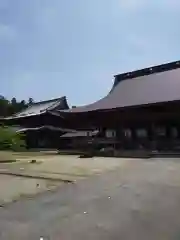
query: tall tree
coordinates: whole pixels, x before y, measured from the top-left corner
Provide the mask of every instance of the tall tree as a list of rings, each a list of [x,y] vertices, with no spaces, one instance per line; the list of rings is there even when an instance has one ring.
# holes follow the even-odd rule
[[[6,97],[0,96],[0,116],[8,116],[9,114],[9,101],[6,99],[4,98]]]
[[[30,105],[34,103],[33,97],[32,99],[31,96],[28,100],[28,105]]]
[[[11,115],[15,114],[18,110],[18,105],[17,101],[15,97],[14,96],[11,100],[11,102],[9,104],[9,115]]]
[[[21,100],[18,104],[18,108],[16,112],[20,112],[21,111],[27,107],[27,105],[25,101],[26,100]]]
[[[27,104],[25,100],[21,100],[19,103],[14,96],[11,100],[12,101],[8,101],[4,96],[0,95],[0,117],[4,117],[12,115],[20,111],[21,111],[27,107],[28,105],[33,103],[34,102],[32,98],[29,99],[28,104]]]
[[[14,96],[11,100],[11,104],[14,106],[16,106],[17,102],[16,98]]]

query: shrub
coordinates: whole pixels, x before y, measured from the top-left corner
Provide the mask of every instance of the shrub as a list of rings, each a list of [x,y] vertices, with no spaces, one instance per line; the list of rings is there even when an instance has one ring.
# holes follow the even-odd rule
[[[0,127],[0,150],[8,150],[19,151],[25,148],[25,142],[23,138],[23,135],[19,133],[15,132],[15,131],[8,127]]]

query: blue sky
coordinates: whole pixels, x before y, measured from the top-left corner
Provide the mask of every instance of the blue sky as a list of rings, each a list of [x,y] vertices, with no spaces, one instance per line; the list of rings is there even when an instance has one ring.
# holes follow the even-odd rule
[[[32,97],[36,100],[43,100],[66,95],[70,104],[77,105],[90,103],[106,95],[113,83],[113,75],[119,73],[180,59],[180,30],[179,26],[180,20],[180,0],[0,0],[0,94],[10,98],[16,96],[18,100]]]

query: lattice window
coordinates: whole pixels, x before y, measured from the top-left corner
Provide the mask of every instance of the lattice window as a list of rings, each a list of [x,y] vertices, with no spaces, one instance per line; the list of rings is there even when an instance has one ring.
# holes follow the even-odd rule
[[[132,133],[131,129],[124,129],[124,136],[127,138],[131,138],[132,137]]]
[[[165,137],[166,135],[166,128],[164,127],[157,127],[155,130],[157,136],[161,137]]]
[[[171,134],[172,138],[177,138],[178,136],[178,131],[176,127],[172,127],[171,130]]]
[[[137,129],[136,132],[137,137],[140,138],[146,138],[148,134],[146,129],[142,128],[141,129]]]
[[[106,129],[106,136],[107,138],[111,138],[116,137],[116,132],[117,131],[108,129],[107,131]]]

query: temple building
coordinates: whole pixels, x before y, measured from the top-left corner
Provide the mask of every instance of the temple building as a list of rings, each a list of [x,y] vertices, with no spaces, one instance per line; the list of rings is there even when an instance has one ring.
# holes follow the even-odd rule
[[[96,139],[96,143],[100,142],[104,142],[106,146],[112,146],[117,149],[138,149],[163,150],[176,150],[180,149],[180,115],[179,111],[180,107],[180,61],[174,62],[125,73],[116,75],[112,89],[105,97],[94,103],[85,106],[64,110],[55,110],[54,113],[67,122],[69,127],[78,130],[93,130],[97,129],[101,132],[101,137]]]
[[[169,63],[116,75],[112,88],[108,94],[103,98],[91,104],[80,107],[69,108],[65,97],[37,103],[33,104],[23,111],[12,116],[4,119],[4,123],[16,127],[17,130],[25,133],[27,145],[30,147],[63,148],[76,148],[84,144],[89,143],[96,149],[100,149],[110,147],[117,150],[127,150],[142,149],[158,151],[180,151],[180,115],[179,111],[180,107],[180,61]]]
[[[60,110],[69,109],[67,102],[66,97],[62,97],[60,98],[38,102],[34,103],[24,110],[9,117],[3,119],[3,123],[10,126],[17,132],[22,132],[25,138],[28,148],[59,148],[59,138],[62,134],[73,131],[68,129],[66,124],[63,119],[58,116],[54,111]]]

